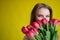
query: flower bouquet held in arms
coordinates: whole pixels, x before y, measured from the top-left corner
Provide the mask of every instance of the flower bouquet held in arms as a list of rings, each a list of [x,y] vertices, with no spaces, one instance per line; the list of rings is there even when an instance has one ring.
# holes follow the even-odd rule
[[[47,22],[47,20],[45,18],[41,20],[37,20],[36,22],[32,22],[32,24],[31,24],[26,27],[22,27],[22,31],[25,35],[26,34],[27,37],[28,35],[29,40],[57,40],[57,32],[56,25],[60,23],[60,21],[56,19],[52,19],[52,21],[51,22]]]

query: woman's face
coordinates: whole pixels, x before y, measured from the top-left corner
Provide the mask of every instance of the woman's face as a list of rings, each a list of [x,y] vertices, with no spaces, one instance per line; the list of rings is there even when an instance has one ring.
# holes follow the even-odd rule
[[[51,20],[50,19],[50,13],[48,9],[46,8],[41,8],[37,10],[36,13],[36,20],[43,20],[41,19],[46,18],[47,21]]]

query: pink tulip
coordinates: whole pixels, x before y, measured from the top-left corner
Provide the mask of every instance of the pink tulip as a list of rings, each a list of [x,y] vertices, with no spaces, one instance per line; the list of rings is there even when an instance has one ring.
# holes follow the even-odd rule
[[[47,21],[44,17],[41,21],[44,25],[46,25]]]
[[[35,21],[40,25],[43,23],[39,20]]]
[[[22,27],[22,32],[25,34],[27,34],[28,30],[29,31],[26,27]]]
[[[34,28],[38,29],[39,28],[39,24],[37,22],[33,22],[32,25]]]
[[[32,32],[35,34],[38,34],[38,32],[36,28],[32,28],[31,31]]]
[[[30,31],[27,33],[28,38],[29,37],[30,38],[34,38],[34,33]]]
[[[32,25],[28,25],[27,27],[30,31],[32,29]]]
[[[59,22],[58,21],[57,19],[52,19],[52,24],[55,25]]]
[[[60,24],[60,20],[58,20],[58,24]]]

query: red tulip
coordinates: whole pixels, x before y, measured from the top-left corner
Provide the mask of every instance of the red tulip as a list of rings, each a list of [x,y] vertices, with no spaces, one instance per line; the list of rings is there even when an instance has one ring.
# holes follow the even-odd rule
[[[47,21],[44,17],[41,21],[44,25],[48,22]]]
[[[29,37],[30,38],[34,38],[34,33],[30,31],[27,33],[28,38]]]
[[[60,20],[58,20],[58,24],[60,24]]]
[[[37,22],[33,22],[32,25],[34,28],[38,29],[39,28],[39,24]]]
[[[52,19],[52,24],[55,25],[59,22],[58,21],[57,19]]]
[[[32,29],[32,25],[28,25],[27,27],[30,31]]]
[[[40,25],[43,23],[39,20],[35,21]]]
[[[22,27],[22,32],[25,34],[27,34],[28,30],[29,31],[26,27]]]
[[[31,31],[32,32],[35,34],[38,34],[38,32],[36,28],[32,28]]]

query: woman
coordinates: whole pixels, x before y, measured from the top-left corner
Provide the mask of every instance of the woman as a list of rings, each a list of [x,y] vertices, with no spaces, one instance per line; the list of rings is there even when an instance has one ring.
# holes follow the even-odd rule
[[[32,11],[31,15],[31,19],[30,24],[33,22],[35,22],[37,20],[43,20],[41,19],[46,18],[46,19],[49,23],[52,19],[52,8],[49,6],[43,3],[39,3],[35,5]],[[28,40],[30,39],[26,36],[25,35],[24,40]]]

